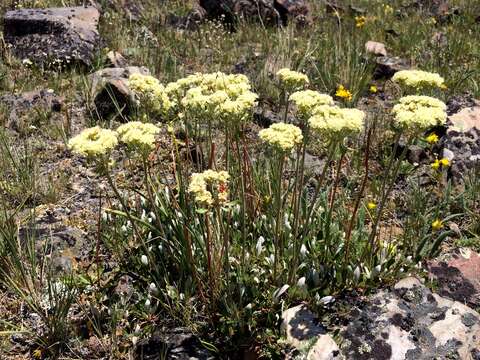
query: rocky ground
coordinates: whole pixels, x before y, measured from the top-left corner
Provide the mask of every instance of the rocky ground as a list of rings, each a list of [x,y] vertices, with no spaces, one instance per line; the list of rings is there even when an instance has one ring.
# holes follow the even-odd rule
[[[126,82],[131,73],[158,74],[159,67],[141,59],[162,54],[162,44],[155,34],[159,27],[168,27],[172,38],[190,37],[211,19],[226,21],[226,28],[238,16],[269,26],[304,29],[318,25],[324,16],[368,16],[368,10],[350,1],[324,1],[320,12],[312,2],[297,0],[226,1],[202,0],[185,9],[181,6],[167,16],[162,14],[161,25],[148,18],[149,2],[123,0],[91,1],[84,6],[53,8],[62,2],[14,2],[0,6],[3,19],[2,56],[0,79],[0,117],[10,140],[21,148],[28,138],[28,147],[35,159],[32,169],[39,180],[34,192],[18,178],[3,177],[12,209],[23,205],[19,218],[19,239],[35,236],[37,250],[52,259],[55,270],[61,273],[73,270],[94,271],[92,265],[99,257],[108,264],[108,255],[99,252],[98,226],[102,208],[111,203],[106,184],[83,160],[71,155],[66,146],[67,139],[100,118],[106,123],[121,122],[135,111],[134,97]],[[464,246],[452,240],[439,257],[423,264],[423,271],[369,294],[358,292],[325,301],[320,314],[305,303],[285,310],[282,315],[282,330],[291,349],[285,357],[315,359],[480,359],[480,260],[477,233],[467,237],[477,241]],[[480,114],[478,58],[472,85],[467,91],[456,90],[447,96],[449,125],[437,131],[442,135],[435,151],[452,162],[447,176],[455,184],[462,184],[468,171],[480,168]],[[135,343],[131,358],[158,359],[163,351],[172,359],[207,359],[215,357],[187,329],[171,329]],[[380,108],[390,106],[392,99],[388,92],[389,78],[398,70],[412,67],[411,58],[389,54],[389,44],[367,41],[363,56],[368,57],[372,80],[380,93],[358,93],[358,104],[373,104]],[[34,328],[39,321],[5,290],[0,287],[0,359],[34,358],[29,341],[21,332],[10,334],[8,325],[21,322]],[[456,17],[467,11],[445,1],[410,1],[404,9],[420,9],[437,22],[455,25]],[[77,346],[75,359],[109,358],[109,341],[92,335]],[[176,61],[181,62],[182,71],[209,66],[208,60],[217,59],[213,45],[203,46],[198,42],[202,64],[192,64],[196,58],[162,59],[162,69],[176,66]],[[134,54],[137,48],[111,40],[115,29],[111,24],[121,18],[122,25],[128,23],[137,40],[150,49],[143,55]],[[266,55],[256,51],[254,44],[241,45],[251,49],[243,57],[230,60],[229,69],[255,75],[257,61]],[[265,97],[256,111],[256,126],[264,127],[279,120],[271,100]],[[427,167],[431,159],[424,149],[411,147],[408,158],[412,164]],[[448,44],[444,46],[442,30],[434,30],[435,38],[425,42],[437,41],[448,56]],[[386,30],[397,44],[399,26],[388,22]],[[322,160],[310,153],[307,159],[313,168],[323,168]],[[458,239],[465,240],[466,229],[452,221],[448,226],[459,231]],[[128,278],[119,280],[115,291],[129,291]],[[136,181],[119,172],[115,174],[117,181]],[[24,221],[32,209],[36,211],[34,221]],[[273,60],[268,59],[261,71],[266,73]],[[478,20],[474,32],[480,30]]]

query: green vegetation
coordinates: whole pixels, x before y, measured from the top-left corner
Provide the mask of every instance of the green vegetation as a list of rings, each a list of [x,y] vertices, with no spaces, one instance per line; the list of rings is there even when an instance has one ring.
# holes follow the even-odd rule
[[[7,339],[12,333],[29,339],[24,349],[34,358],[82,358],[82,350],[93,341],[114,360],[134,357],[135,345],[162,330],[181,327],[198,336],[203,347],[222,358],[249,351],[261,358],[280,358],[286,348],[279,330],[279,313],[285,308],[303,301],[320,310],[329,299],[353,291],[367,293],[391,284],[405,273],[422,274],[422,263],[456,246],[480,248],[480,178],[476,169],[456,183],[449,176],[451,161],[442,157],[435,145],[446,119],[445,103],[454,96],[480,96],[480,38],[475,17],[480,13],[480,4],[470,1],[450,1],[461,10],[458,14],[433,17],[424,10],[402,5],[406,1],[359,1],[354,4],[366,12],[328,13],[322,3],[311,1],[312,24],[305,26],[267,27],[240,19],[234,29],[212,20],[193,30],[180,30],[168,24],[168,14],[186,15],[192,5],[185,1],[141,1],[143,17],[135,22],[107,5],[99,29],[106,43],[91,69],[73,67],[60,72],[26,65],[3,48],[0,66],[0,95],[49,88],[64,98],[64,109],[58,115],[35,108],[10,130],[8,112],[0,107],[0,122],[6,127],[0,134],[0,313],[0,354],[15,355]],[[146,66],[154,77],[129,77],[139,103],[132,115],[100,118],[91,103],[88,75],[106,66],[108,49],[121,52],[131,65]],[[65,271],[55,271],[53,243],[39,246],[38,220],[46,207],[71,207],[67,225],[87,231],[89,255]],[[385,43],[389,55],[405,58],[413,67],[439,74],[446,82],[407,88],[394,81],[373,78],[375,61],[364,49],[368,39]],[[262,129],[254,114],[255,107],[273,112],[287,124]],[[31,0],[16,4],[25,7],[82,5],[83,1]],[[419,146],[427,156],[420,164],[408,160],[408,146]],[[321,100],[310,98],[303,92],[291,95],[306,88],[323,94]],[[288,80],[278,70],[289,67]],[[0,4],[0,14],[13,6]],[[320,166],[311,165],[310,158],[319,159]],[[17,321],[26,313],[30,314],[27,322]],[[82,203],[87,192],[94,201]],[[118,285],[129,279],[125,289]]]

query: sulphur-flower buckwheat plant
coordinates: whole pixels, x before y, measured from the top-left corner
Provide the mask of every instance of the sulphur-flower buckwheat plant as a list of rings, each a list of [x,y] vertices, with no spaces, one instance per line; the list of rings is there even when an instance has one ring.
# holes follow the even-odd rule
[[[160,128],[153,124],[147,123],[143,123],[139,121],[133,121],[122,125],[117,128],[117,132],[121,141],[131,148],[135,150],[142,152],[146,151],[150,151],[154,148],[155,144],[155,135],[160,132]]]
[[[318,106],[323,105],[333,105],[334,103],[333,98],[329,95],[320,93],[316,91],[308,90],[298,91],[290,95],[289,100],[295,104],[300,115],[305,118],[309,118],[312,114],[313,109]]]
[[[447,118],[446,109],[446,105],[441,101],[433,97],[412,95],[410,96],[406,96],[400,99],[398,104],[394,106],[392,111],[395,117],[394,122],[397,127],[414,132],[423,131],[434,126],[445,124]]]
[[[297,91],[305,87],[309,82],[308,76],[302,73],[288,69],[289,68],[281,68],[276,74],[281,84],[287,92]]]
[[[68,142],[68,146],[73,152],[87,157],[92,158],[108,154],[118,145],[117,133],[111,130],[103,129],[98,126],[83,130],[80,134],[74,137]]]
[[[428,72],[420,70],[402,70],[397,72],[396,72],[392,78],[393,81],[399,84],[408,88],[418,89],[429,88],[442,88],[444,85],[444,80],[439,74],[435,73]]]
[[[296,146],[301,144],[303,140],[303,136],[300,128],[296,126],[291,124],[279,123],[274,123],[268,129],[264,129],[259,132],[259,136],[262,140],[278,150],[285,152],[289,152]]]
[[[190,183],[188,191],[194,195],[196,202],[203,206],[222,205],[228,201],[228,186],[229,174],[225,171],[215,171],[210,169],[200,173],[193,173],[191,176]]]
[[[309,124],[312,129],[322,135],[329,137],[346,136],[350,134],[361,132],[364,125],[365,113],[357,109],[344,109],[336,106],[322,105],[315,108],[313,116],[309,120]]]

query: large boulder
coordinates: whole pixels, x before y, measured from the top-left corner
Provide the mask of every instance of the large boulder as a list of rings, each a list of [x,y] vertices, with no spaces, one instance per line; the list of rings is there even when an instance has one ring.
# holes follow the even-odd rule
[[[142,67],[128,66],[123,68],[106,68],[98,71],[90,76],[91,88],[90,93],[91,105],[98,116],[102,118],[106,118],[117,115],[126,116],[131,113],[134,106],[135,96],[128,86],[128,79],[130,75],[137,73],[144,75],[150,75],[149,69]]]
[[[303,0],[199,0],[200,6],[206,10],[208,17],[213,18],[219,18],[223,17],[226,21],[233,22],[237,17],[247,19],[256,19],[260,20],[265,24],[284,24],[291,18],[303,23],[306,22],[309,16],[309,9]]]
[[[93,7],[67,7],[63,8],[31,9],[23,9],[8,11],[4,18],[4,37],[13,54],[20,59],[27,59],[36,64],[46,66],[60,66],[72,63],[80,63],[90,66],[98,49],[100,39],[98,31],[99,11]]]

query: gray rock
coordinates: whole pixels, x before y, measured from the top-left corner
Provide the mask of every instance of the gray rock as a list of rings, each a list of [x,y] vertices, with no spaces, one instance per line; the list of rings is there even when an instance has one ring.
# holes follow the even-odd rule
[[[388,79],[392,77],[397,71],[409,69],[410,67],[408,61],[404,59],[397,57],[392,57],[383,56],[375,58],[375,62],[376,66],[373,75],[374,79]]]
[[[107,58],[111,65],[116,68],[123,68],[128,66],[128,63],[124,56],[119,52],[115,51],[109,51],[107,55]]]
[[[56,95],[54,91],[49,89],[44,90],[26,92],[21,94],[7,94],[0,97],[0,104],[2,104],[8,109],[9,113],[7,127],[16,131],[22,130],[25,126],[29,126],[32,119],[32,111],[42,112],[46,114],[53,112],[61,112],[63,105],[63,98]]]
[[[151,74],[148,69],[144,67],[131,67],[121,68],[108,68],[100,70],[90,76],[91,88],[90,93],[90,97],[93,101],[92,107],[94,108],[97,115],[102,118],[107,118],[113,115],[118,115],[119,113],[123,116],[129,115],[134,106],[134,95],[128,87],[128,79],[130,75],[137,73],[145,75]]]
[[[344,359],[341,355],[338,347],[334,340],[328,335],[323,327],[319,324],[317,319],[313,313],[304,305],[300,305],[286,310],[282,314],[282,323],[281,327],[286,337],[287,343],[301,351],[307,352],[307,360],[325,360]]]
[[[449,116],[447,124],[448,126],[446,134],[442,139],[442,143],[443,151],[450,155],[452,152],[455,156],[454,160],[451,164],[451,174],[454,180],[461,181],[468,172],[470,170],[476,167],[480,164],[480,159],[478,155],[480,155],[480,102],[468,98],[465,100],[459,99],[450,101],[453,109],[461,109],[461,110]],[[463,107],[462,104],[474,103],[474,106],[468,107]]]
[[[417,278],[410,277],[402,280],[395,285],[392,291],[383,290],[370,298],[367,303],[352,312],[352,318],[349,325],[342,331],[341,335],[345,340],[342,345],[342,354],[349,359],[393,359],[397,360],[448,359],[472,359],[472,355],[480,347],[480,314],[464,305],[431,293]]]
[[[158,332],[149,338],[140,340],[135,348],[136,358],[140,359],[151,360],[163,358],[175,360],[210,360],[215,358],[210,352],[203,347],[199,340],[186,329],[178,328],[165,331]]]
[[[4,16],[4,33],[5,41],[15,56],[20,59],[27,59],[39,65],[52,66],[56,65],[61,66],[72,62],[84,64],[90,66],[98,49],[100,39],[98,31],[99,11],[93,7],[67,7],[63,8],[31,9],[24,9],[9,11]]]
[[[367,41],[365,45],[365,50],[367,54],[370,54],[376,56],[387,56],[387,51],[385,45],[385,44],[379,42],[371,41]]]

